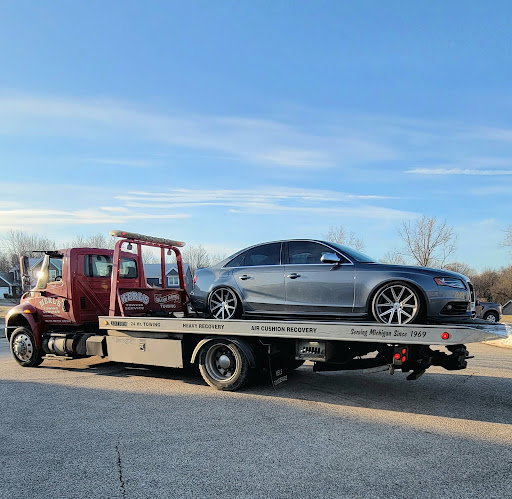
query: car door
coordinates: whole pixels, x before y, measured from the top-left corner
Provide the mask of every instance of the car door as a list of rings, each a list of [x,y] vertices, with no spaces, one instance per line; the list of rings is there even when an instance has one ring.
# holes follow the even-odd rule
[[[284,312],[285,304],[284,275],[284,267],[281,263],[281,243],[268,243],[251,248],[238,257],[232,275],[244,304],[245,312],[263,313],[268,312]]]
[[[331,315],[351,313],[353,309],[354,295],[354,265],[349,260],[322,243],[311,241],[289,241],[286,248],[287,258],[285,269],[285,279],[286,311],[291,314],[310,313]],[[340,264],[323,263],[320,258],[327,253],[336,253],[340,258]]]

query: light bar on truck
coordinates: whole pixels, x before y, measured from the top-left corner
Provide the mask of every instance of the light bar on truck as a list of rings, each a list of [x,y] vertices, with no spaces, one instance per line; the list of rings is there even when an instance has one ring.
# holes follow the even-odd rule
[[[170,246],[181,247],[185,246],[184,242],[162,238],[143,235],[142,234],[134,233],[118,230],[112,230],[109,235],[116,237],[153,243],[161,244]]]

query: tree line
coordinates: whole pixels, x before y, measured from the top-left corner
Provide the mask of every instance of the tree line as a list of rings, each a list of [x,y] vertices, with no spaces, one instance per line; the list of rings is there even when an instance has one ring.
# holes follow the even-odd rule
[[[464,262],[457,262],[452,259],[457,247],[457,237],[453,228],[444,220],[440,220],[435,217],[423,216],[413,221],[403,222],[397,229],[399,246],[386,252],[380,261],[384,263],[442,268],[460,273],[468,276],[474,284],[478,298],[484,301],[495,301],[503,304],[512,298],[512,266],[497,268],[488,268],[479,273]],[[0,237],[0,271],[8,271],[19,262],[19,256],[40,257],[44,251],[57,249],[57,243],[47,237],[18,230],[11,230]],[[192,273],[198,268],[214,265],[228,255],[210,253],[201,245],[190,245],[183,248],[182,253],[183,261],[188,264]],[[347,231],[342,225],[331,226],[323,238],[327,240],[352,247],[360,251],[364,251],[364,241],[353,232]],[[86,236],[78,236],[58,247],[84,247],[113,249],[116,239],[99,234]],[[143,258],[146,263],[159,263],[159,255],[147,249],[143,249]],[[512,249],[512,226],[507,229],[501,245]]]
[[[454,261],[452,258],[457,248],[457,237],[452,226],[448,225],[447,221],[424,215],[416,220],[404,222],[397,228],[397,235],[400,242],[398,247],[386,252],[380,261],[384,263],[400,265],[413,265],[446,269],[463,274],[470,278],[475,288],[477,298],[483,301],[491,301],[503,304],[512,298],[512,266],[507,266],[500,268],[488,268],[479,273],[464,262]],[[352,247],[359,250],[364,250],[364,241],[356,236],[354,232],[348,232],[341,226],[332,226],[324,236],[325,239]],[[510,248],[512,257],[512,225],[506,231],[501,246]]]
[[[19,265],[19,256],[25,256],[35,258],[43,256],[44,251],[76,247],[114,249],[117,238],[109,237],[99,234],[86,236],[80,235],[59,245],[53,240],[37,234],[28,233],[21,230],[11,230],[0,237],[0,271],[8,272],[13,267]],[[216,264],[228,255],[210,253],[201,245],[187,245],[181,251],[183,262],[188,264],[192,273],[199,267],[206,267]],[[149,248],[143,246],[143,259],[145,263],[160,263],[160,252],[154,252]],[[168,260],[168,263],[175,263],[175,258],[173,254]]]

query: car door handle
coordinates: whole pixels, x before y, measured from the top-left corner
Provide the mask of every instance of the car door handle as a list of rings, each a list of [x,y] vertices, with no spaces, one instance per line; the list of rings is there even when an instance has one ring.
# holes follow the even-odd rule
[[[296,273],[291,273],[293,274],[288,274],[286,277],[288,278],[295,279],[299,277],[300,277],[300,275]]]
[[[250,279],[250,276],[243,274],[245,275],[239,276],[239,279],[243,280],[247,280]]]

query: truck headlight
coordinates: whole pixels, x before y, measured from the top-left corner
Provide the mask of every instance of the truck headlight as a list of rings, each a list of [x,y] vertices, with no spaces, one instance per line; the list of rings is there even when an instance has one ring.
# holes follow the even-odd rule
[[[443,286],[448,286],[456,288],[466,289],[466,288],[462,280],[456,278],[448,277],[435,277],[434,280],[438,285]]]

